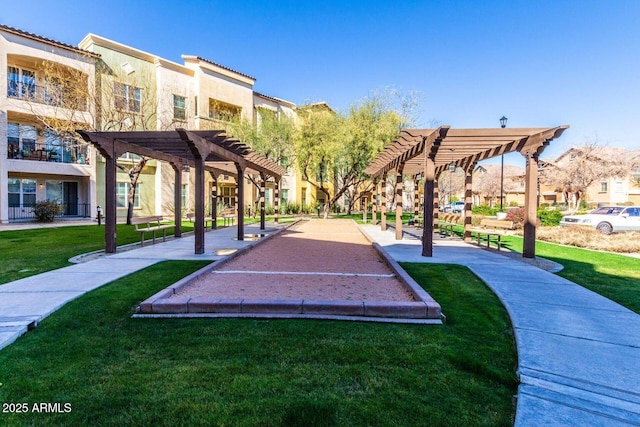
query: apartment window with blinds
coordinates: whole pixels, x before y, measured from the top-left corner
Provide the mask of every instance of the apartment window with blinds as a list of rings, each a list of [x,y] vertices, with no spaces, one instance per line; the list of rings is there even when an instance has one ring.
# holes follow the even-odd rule
[[[181,120],[186,120],[186,99],[184,96],[174,95],[173,94],[174,117],[174,119]]]
[[[114,98],[115,108],[119,110],[137,113],[141,113],[141,89],[133,86],[116,82],[114,84]]]
[[[608,183],[606,181],[602,181],[601,183],[600,181],[600,192],[602,193],[606,193],[608,190]]]
[[[8,203],[9,207],[32,206],[36,203],[36,181],[32,179],[26,179],[8,178]]]
[[[129,191],[131,184],[127,182],[117,182],[116,185],[116,206],[119,208],[127,208],[127,203]],[[140,188],[139,184],[136,184],[136,190],[133,204],[134,208],[140,208]]]

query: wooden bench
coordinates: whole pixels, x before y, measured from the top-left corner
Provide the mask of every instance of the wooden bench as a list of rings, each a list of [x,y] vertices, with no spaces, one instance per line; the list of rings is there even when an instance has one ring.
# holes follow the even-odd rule
[[[166,230],[169,228],[174,227],[174,225],[166,224],[161,224],[162,216],[152,216],[148,217],[133,217],[130,224],[135,225],[135,230],[141,233],[141,246],[144,246],[144,236],[146,232],[152,232],[152,237],[154,245],[155,243],[156,235],[156,231],[162,230],[163,234],[163,241],[166,241]]]
[[[192,223],[196,222],[195,221],[195,213],[191,212],[190,212],[186,214],[186,218]],[[211,217],[205,217],[204,220],[204,227],[206,231],[206,229],[208,225],[208,223],[211,223],[213,227],[213,218]]]
[[[504,235],[509,234],[509,230],[512,230],[514,225],[513,221],[492,219],[486,218],[481,220],[480,227],[472,228],[471,232],[477,234],[477,241],[479,246],[482,234],[487,236],[487,247],[490,247],[491,236],[497,236],[497,247],[499,251],[501,247],[501,236]]]
[[[455,226],[463,224],[463,219],[461,215],[457,214],[444,214],[439,216],[439,220],[438,225],[441,234],[452,236],[453,234],[453,229]]]
[[[229,225],[233,225],[235,220],[236,214],[236,209],[232,207],[230,208],[226,208],[220,211],[218,215],[219,218],[220,216],[223,220],[223,225],[225,226]]]

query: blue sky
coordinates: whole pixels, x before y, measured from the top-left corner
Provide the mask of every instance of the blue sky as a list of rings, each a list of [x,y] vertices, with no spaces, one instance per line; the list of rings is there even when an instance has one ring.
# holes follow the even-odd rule
[[[198,55],[257,78],[256,91],[300,104],[324,100],[341,112],[371,92],[389,86],[401,91],[417,91],[420,95],[419,128],[445,123],[454,127],[497,127],[500,116],[509,117],[508,127],[549,127],[565,124],[572,126],[542,154],[545,158],[557,156],[568,147],[596,139],[603,145],[640,149],[640,6],[640,0],[603,0],[363,1],[298,1],[185,0],[179,1],[85,0],[25,0],[0,8],[0,23],[74,45],[91,32],[180,63],[180,54]]]

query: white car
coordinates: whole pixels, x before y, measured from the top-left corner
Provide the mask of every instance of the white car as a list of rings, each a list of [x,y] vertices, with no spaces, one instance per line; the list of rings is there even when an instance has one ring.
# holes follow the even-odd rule
[[[605,234],[621,231],[640,231],[640,207],[634,206],[627,207],[621,206],[609,206],[605,207],[601,207],[584,215],[563,216],[559,226],[585,226],[592,227]]]

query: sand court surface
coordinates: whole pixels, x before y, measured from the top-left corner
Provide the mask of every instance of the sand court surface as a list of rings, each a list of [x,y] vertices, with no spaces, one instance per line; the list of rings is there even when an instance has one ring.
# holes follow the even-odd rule
[[[386,301],[416,301],[351,220],[310,220],[299,222],[280,234],[230,261],[219,269],[203,275],[177,292],[174,297],[277,299],[306,299],[340,301],[365,301],[369,300]]]
[[[227,316],[254,317],[315,317],[388,321],[397,320],[440,323],[440,306],[378,246],[374,246],[352,219],[312,219],[301,220],[280,231],[265,230],[265,237],[247,250],[210,265],[142,302],[137,311],[138,315],[170,316],[177,315],[213,317]]]

